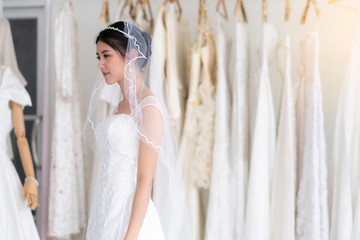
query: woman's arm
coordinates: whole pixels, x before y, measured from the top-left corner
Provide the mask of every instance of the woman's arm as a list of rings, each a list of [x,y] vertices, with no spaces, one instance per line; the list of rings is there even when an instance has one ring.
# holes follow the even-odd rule
[[[144,142],[145,140],[140,141],[139,150],[137,174],[137,183],[133,201],[132,210],[129,225],[125,239],[126,240],[137,240],[140,230],[144,220],[149,203],[153,179],[158,157],[158,149],[153,148],[153,145],[158,146],[160,145],[162,133],[162,116],[159,110],[155,107],[151,106],[147,106],[142,110],[143,121],[143,125],[141,126],[146,132],[152,144],[146,143]]]
[[[137,240],[147,209],[149,203],[152,186],[152,182],[157,160],[158,154],[153,148],[146,144],[141,141],[140,143],[139,152],[138,168],[137,177],[137,182],[132,208],[131,216],[128,229],[125,240]]]

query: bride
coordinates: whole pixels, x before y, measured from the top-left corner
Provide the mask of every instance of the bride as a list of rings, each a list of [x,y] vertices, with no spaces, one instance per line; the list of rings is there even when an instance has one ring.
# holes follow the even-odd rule
[[[95,85],[91,96],[85,129],[85,140],[92,149],[97,148],[101,156],[87,230],[86,239],[107,240],[133,240],[137,239],[144,240],[184,240],[191,239],[179,164],[177,160],[177,152],[172,132],[167,122],[168,118],[161,96],[155,96],[149,88],[155,89],[164,81],[163,76],[150,76],[150,67],[156,67],[156,60],[151,59],[151,36],[130,23],[121,21],[113,24],[100,32],[96,40],[96,54],[99,61],[98,67],[101,72]],[[102,120],[96,119],[96,107],[99,99],[102,95],[111,93],[111,98],[119,100],[118,108],[114,110],[114,114]]]

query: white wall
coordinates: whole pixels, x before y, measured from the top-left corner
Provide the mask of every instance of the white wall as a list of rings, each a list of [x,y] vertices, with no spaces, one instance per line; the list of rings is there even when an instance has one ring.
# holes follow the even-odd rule
[[[322,0],[320,4],[322,15],[318,22],[315,16],[315,9],[311,6],[306,25],[300,25],[300,20],[306,1],[292,0],[292,10],[289,23],[284,23],[285,0],[268,0],[268,21],[275,24],[281,37],[285,35],[287,28],[292,40],[292,56],[293,82],[298,80],[296,71],[299,60],[299,51],[300,41],[308,30],[314,29],[317,22],[320,35],[320,71],[322,79],[323,98],[326,136],[328,149],[328,154],[332,154],[333,131],[338,99],[348,61],[351,42],[353,36],[355,13],[350,11],[327,5],[326,1]],[[97,75],[97,61],[95,57],[95,37],[101,28],[99,17],[101,9],[102,1],[98,0],[73,0],[73,5],[78,23],[79,57],[79,79],[83,111],[85,115],[92,85]],[[248,27],[250,37],[251,77],[258,66],[258,56],[256,52],[262,38],[261,18],[261,0],[244,0],[249,22]],[[194,37],[198,11],[198,1],[190,0],[180,0],[184,16],[188,18],[191,28],[191,36]],[[271,79],[275,108],[278,112],[282,81],[274,64],[271,70]],[[52,35],[51,60],[51,76],[50,93],[51,99],[50,106],[54,106],[55,77],[54,64],[53,37]],[[52,1],[51,11],[52,25],[54,27],[54,20],[62,5],[64,0]],[[215,24],[216,8],[217,0],[208,0],[211,23]],[[230,16],[229,31],[235,21],[232,13],[235,6],[235,0],[226,0],[228,11]],[[162,0],[150,0],[155,18]],[[113,17],[118,0],[110,0],[111,15]]]

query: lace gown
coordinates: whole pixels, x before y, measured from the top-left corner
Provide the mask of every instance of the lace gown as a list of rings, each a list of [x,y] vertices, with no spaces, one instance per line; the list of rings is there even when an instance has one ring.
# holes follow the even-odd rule
[[[12,72],[10,68],[6,68],[0,65],[0,113],[1,111],[0,124],[1,128],[0,133],[0,162],[1,166],[0,171],[0,204],[1,208],[0,219],[0,239],[9,240],[39,240],[39,236],[30,210],[27,206],[27,201],[22,200],[22,196],[23,187],[13,164],[7,153],[6,143],[6,139],[13,127],[12,122],[11,110],[9,107],[9,101],[15,102],[23,106],[31,106],[31,102],[30,97],[16,76]]]
[[[100,158],[96,184],[92,203],[87,232],[87,240],[115,240],[124,239],[128,226],[131,215],[132,204],[136,186],[139,139],[137,130],[137,126],[132,116],[126,114],[110,115],[96,127],[95,132],[96,139],[101,158]],[[164,237],[157,211],[152,200],[150,200],[144,221],[141,228],[138,239],[141,240],[162,240]]]
[[[49,201],[49,214],[48,235],[52,237],[60,237],[64,238],[81,232],[81,228],[85,228],[86,224],[85,214],[84,159],[82,131],[82,119],[80,115],[80,96],[78,88],[77,67],[77,42],[76,38],[77,34],[75,17],[71,5],[70,1],[66,1],[62,10],[56,19],[55,26],[56,88],[54,127],[53,131],[52,144],[50,176]],[[62,50],[67,48],[67,52]]]
[[[309,32],[306,36],[301,45],[301,63],[299,68],[300,82],[297,96],[296,109],[297,149],[298,156],[297,173],[297,183],[296,216],[296,239],[301,240],[327,240],[329,237],[329,226],[327,196],[327,184],[326,179],[327,175],[326,160],[326,149],[324,131],[324,124],[322,106],[321,86],[319,68],[319,41],[317,32]]]

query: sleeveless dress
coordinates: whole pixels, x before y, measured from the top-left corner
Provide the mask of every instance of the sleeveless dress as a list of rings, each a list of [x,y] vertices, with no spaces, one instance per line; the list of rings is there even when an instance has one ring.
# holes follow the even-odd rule
[[[96,184],[92,202],[87,233],[87,240],[115,240],[124,239],[129,223],[133,199],[136,187],[139,140],[136,124],[132,116],[126,114],[110,115],[96,127],[95,134],[100,157]],[[138,237],[139,240],[162,240],[164,237],[159,217],[153,201],[150,199],[145,218]]]
[[[6,138],[13,127],[12,122],[11,110],[9,107],[9,102],[12,101],[24,106],[31,106],[31,102],[30,97],[17,77],[13,74],[11,70],[0,65],[0,112],[1,110],[0,124],[1,128],[0,133],[0,201],[1,208],[0,221],[0,239],[9,240],[39,240],[39,236],[30,210],[27,206],[27,201],[22,200],[22,196],[23,187],[13,164],[7,153]]]
[[[275,149],[275,122],[273,100],[271,89],[269,74],[269,64],[276,48],[277,38],[277,33],[274,25],[266,22],[263,26],[262,66],[259,73],[258,92],[258,97],[256,111],[256,115],[252,141],[251,156],[248,185],[247,200],[244,231],[244,240],[270,240],[270,184],[272,176],[271,171],[273,165]]]
[[[228,77],[226,73],[226,63],[228,54],[227,47],[228,42],[227,39],[222,16],[217,15],[216,42],[217,78],[216,86],[215,105],[216,109],[215,120],[213,158],[211,177],[209,188],[209,196],[206,220],[205,235],[205,240],[218,239],[233,239],[233,220],[231,217],[231,200],[230,195],[231,191],[230,180],[230,122],[230,102],[228,81]],[[218,220],[222,218],[222,222]]]
[[[301,79],[299,82],[296,103],[297,155],[297,184],[296,209],[296,239],[301,240],[325,240],[329,239],[329,226],[327,196],[327,185],[326,146],[324,128],[324,121],[322,101],[321,79],[319,69],[319,33],[315,32],[308,32],[301,43],[301,64],[299,67],[299,75]]]

